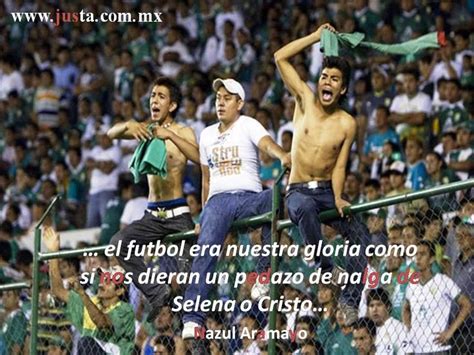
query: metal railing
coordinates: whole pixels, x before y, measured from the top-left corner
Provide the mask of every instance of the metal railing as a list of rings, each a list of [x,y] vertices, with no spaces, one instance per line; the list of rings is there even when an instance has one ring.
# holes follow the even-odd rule
[[[65,258],[83,255],[87,253],[103,253],[108,246],[98,246],[73,250],[42,253],[40,249],[41,243],[41,226],[60,198],[56,196],[46,210],[35,228],[35,234],[33,264],[33,280],[8,284],[0,286],[0,291],[32,287],[32,306],[30,354],[36,354],[38,319],[39,289],[39,262],[59,258]],[[474,179],[439,186],[420,191],[408,193],[350,206],[344,208],[344,214],[355,214],[382,207],[457,191],[474,187]],[[258,227],[265,223],[272,223],[272,243],[278,243],[281,231],[293,225],[289,219],[279,220],[280,215],[281,197],[279,183],[285,174],[284,170],[278,178],[273,189],[272,211],[264,214],[236,221],[232,225],[233,230],[251,227]],[[195,237],[194,230],[172,234],[164,238],[164,242],[174,242]],[[338,217],[338,211],[334,209],[320,213],[319,218],[323,223]],[[270,329],[275,329],[276,323],[276,310],[271,310],[269,319]],[[276,354],[276,346],[275,339],[269,339],[268,348],[270,354]],[[272,300],[277,299],[277,285],[270,284],[270,296]],[[273,273],[278,267],[278,257],[271,256],[271,269]]]

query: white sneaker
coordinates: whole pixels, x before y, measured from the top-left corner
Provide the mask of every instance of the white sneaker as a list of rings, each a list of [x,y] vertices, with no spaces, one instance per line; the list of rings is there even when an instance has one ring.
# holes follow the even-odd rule
[[[195,338],[195,328],[200,328],[201,326],[195,322],[189,321],[190,322],[185,322],[183,326],[182,335],[183,340],[188,339]]]
[[[254,301],[258,300],[264,296],[268,296],[270,288],[270,284],[269,283],[265,284],[259,283],[261,282],[257,279],[251,290],[251,297]]]

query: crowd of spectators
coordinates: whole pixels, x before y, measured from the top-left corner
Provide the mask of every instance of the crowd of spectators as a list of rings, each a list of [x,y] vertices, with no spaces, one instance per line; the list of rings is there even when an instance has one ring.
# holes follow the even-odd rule
[[[15,22],[9,14],[21,11],[56,12],[57,2],[33,2],[20,0],[0,2],[0,260],[0,284],[31,278],[33,227],[57,193],[62,197],[56,214],[44,223],[60,231],[100,227],[99,245],[105,245],[119,229],[141,217],[147,201],[146,180],[135,185],[127,168],[137,141],[111,141],[105,133],[113,124],[132,119],[144,121],[149,115],[148,92],[151,81],[163,74],[179,82],[184,98],[176,120],[194,128],[198,141],[201,130],[216,121],[211,81],[217,77],[230,77],[242,82],[248,97],[242,113],[257,119],[286,151],[290,151],[293,132],[292,119],[295,103],[283,85],[273,60],[273,53],[288,41],[309,34],[324,22],[331,22],[339,32],[363,32],[368,40],[389,44],[408,40],[432,31],[445,31],[447,46],[403,57],[374,52],[345,50],[343,54],[353,66],[352,80],[344,107],[358,121],[357,139],[353,146],[344,192],[353,205],[470,178],[474,170],[473,138],[474,134],[474,55],[472,37],[474,7],[470,1],[334,1],[191,1],[161,2],[159,7],[152,1],[112,1],[106,5],[83,0],[60,5],[63,12],[162,12],[162,23],[76,23]],[[367,291],[361,303],[359,321],[351,327],[343,323],[337,303],[338,289],[305,284],[281,286],[280,290],[285,299],[308,298],[325,309],[319,312],[277,314],[278,329],[306,329],[310,338],[276,342],[280,354],[333,354],[402,352],[407,343],[417,352],[444,350],[419,330],[444,332],[466,304],[456,302],[461,294],[473,301],[474,202],[469,191],[460,191],[377,209],[363,216],[375,244],[417,245],[432,257],[427,268],[438,278],[439,299],[447,300],[441,316],[430,307],[420,310],[415,301],[424,292],[398,283]],[[164,306],[153,325],[145,322],[147,310],[136,288],[130,285],[110,304],[126,303],[134,314],[127,325],[135,330],[123,349],[137,348],[137,353],[184,354],[180,315]],[[77,308],[73,316],[60,299],[52,297],[45,264],[41,289],[39,346],[41,354],[70,354],[94,345],[98,335],[73,326],[74,321],[85,315]],[[30,291],[3,291],[0,319],[0,354],[21,354],[28,344],[30,311]],[[249,313],[211,313],[207,322],[208,329],[266,329],[268,315],[255,307]],[[66,287],[83,272],[114,269],[116,261],[98,255],[61,260],[59,268]],[[232,339],[207,343],[210,354],[265,354],[266,340]],[[292,60],[299,75],[314,89],[324,56],[317,43]],[[370,269],[397,273],[421,268],[423,255],[411,259],[391,255],[369,261]],[[199,167],[189,163],[183,188],[196,223],[201,210]],[[473,318],[471,314],[449,338],[454,354],[473,352]],[[261,153],[261,177],[264,187],[271,188],[283,168],[269,156]],[[231,273],[254,271],[256,261],[252,258],[220,259],[217,270]],[[250,299],[250,285],[234,288],[231,283],[216,286],[214,299]],[[309,273],[313,267],[299,258],[283,257],[280,270]],[[258,231],[229,235],[225,243],[252,244],[259,238]],[[282,234],[281,244],[304,243],[294,227]],[[322,227],[327,244],[344,244],[344,239],[327,226]],[[97,283],[86,286],[85,297],[103,299],[109,290],[98,290]],[[334,256],[337,265],[344,267],[344,257]],[[411,311],[411,321],[403,315]],[[158,263],[150,259],[150,268]]]

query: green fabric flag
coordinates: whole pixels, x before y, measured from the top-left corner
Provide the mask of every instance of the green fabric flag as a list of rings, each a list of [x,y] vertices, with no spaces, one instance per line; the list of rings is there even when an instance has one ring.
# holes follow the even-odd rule
[[[134,177],[134,181],[135,183],[139,182],[141,175],[158,175],[164,178],[167,176],[167,165],[166,158],[167,152],[165,143],[162,139],[154,138],[150,140],[142,141],[135,150],[132,158],[129,164],[129,168]],[[148,128],[151,129],[152,125]]]
[[[321,37],[321,51],[323,51],[326,56],[339,56],[339,46],[346,46],[351,48],[360,47],[368,47],[385,53],[409,56],[412,56],[419,51],[430,48],[438,48],[441,46],[445,45],[445,36],[444,32],[433,32],[412,40],[396,44],[385,44],[363,41],[365,34],[357,32],[353,33],[335,33],[326,29],[323,29]]]

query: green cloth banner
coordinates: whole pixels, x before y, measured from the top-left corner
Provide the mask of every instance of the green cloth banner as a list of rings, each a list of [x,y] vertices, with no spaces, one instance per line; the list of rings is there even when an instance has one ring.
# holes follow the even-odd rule
[[[412,40],[396,44],[385,44],[363,41],[365,34],[357,32],[353,33],[335,33],[326,29],[323,29],[321,37],[321,51],[324,52],[325,56],[339,56],[339,46],[344,46],[352,48],[361,47],[366,47],[390,54],[412,56],[419,51],[430,48],[438,48],[445,45],[446,41],[444,32],[435,32],[427,34]]]

